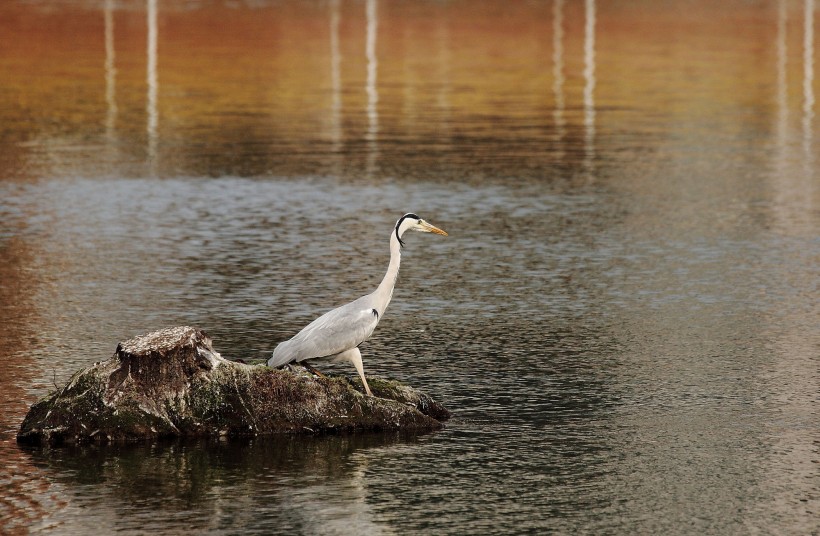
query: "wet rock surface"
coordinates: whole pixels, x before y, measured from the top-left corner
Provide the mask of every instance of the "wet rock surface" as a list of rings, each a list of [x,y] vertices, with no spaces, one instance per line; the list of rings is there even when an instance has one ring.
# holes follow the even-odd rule
[[[143,440],[163,437],[248,436],[287,433],[312,433],[366,430],[432,430],[441,428],[450,415],[447,409],[427,395],[397,381],[375,377],[368,378],[374,397],[366,397],[359,382],[340,376],[318,377],[301,370],[275,370],[262,365],[249,365],[223,359],[213,348],[211,339],[201,330],[188,326],[164,329],[120,343],[112,357],[78,372],[65,385],[32,406],[24,420],[17,437],[19,442],[57,444],[66,442]]]

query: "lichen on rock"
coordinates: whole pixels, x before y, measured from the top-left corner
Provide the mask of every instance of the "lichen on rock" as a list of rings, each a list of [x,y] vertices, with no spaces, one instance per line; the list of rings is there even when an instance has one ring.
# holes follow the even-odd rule
[[[450,415],[447,409],[427,395],[397,381],[374,377],[369,381],[375,396],[369,397],[362,392],[360,382],[338,376],[316,377],[303,371],[277,370],[261,365],[249,365],[224,359],[213,349],[211,339],[201,330],[188,326],[164,329],[120,343],[111,359],[93,365],[73,375],[66,385],[34,404],[23,421],[18,436],[18,442],[55,444],[65,442],[142,440],[162,437],[249,436],[282,433],[310,433],[363,430],[437,430]]]

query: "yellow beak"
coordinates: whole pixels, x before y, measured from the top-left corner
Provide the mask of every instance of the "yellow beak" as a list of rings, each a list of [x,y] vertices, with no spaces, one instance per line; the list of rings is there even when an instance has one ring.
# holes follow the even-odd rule
[[[423,229],[420,229],[425,232],[429,232],[445,236],[449,236],[447,232],[423,220],[419,222],[419,226]]]

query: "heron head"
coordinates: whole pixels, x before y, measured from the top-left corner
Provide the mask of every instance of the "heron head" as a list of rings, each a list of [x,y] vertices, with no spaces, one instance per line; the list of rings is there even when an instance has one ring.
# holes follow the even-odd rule
[[[429,223],[413,213],[408,213],[403,216],[397,221],[395,229],[396,235],[399,240],[405,231],[410,230],[429,233],[433,233],[445,236],[448,236],[448,233],[441,229]]]

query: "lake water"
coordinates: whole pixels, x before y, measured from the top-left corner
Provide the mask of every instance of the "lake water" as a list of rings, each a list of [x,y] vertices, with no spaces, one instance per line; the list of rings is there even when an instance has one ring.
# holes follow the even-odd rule
[[[317,2],[116,0],[9,0],[0,11],[0,533],[429,534],[819,534],[820,518],[820,137],[815,73],[820,40],[814,1],[685,1],[403,2],[382,0]],[[118,341],[159,328],[190,323],[207,331],[224,357],[261,359],[321,312],[373,290],[387,267],[389,232],[398,216],[413,210],[451,235],[409,235],[394,300],[372,339],[362,347],[366,374],[396,377],[442,400],[455,415],[444,431],[423,436],[382,434],[40,449],[18,447],[14,437],[29,405],[81,368],[112,355]]]

